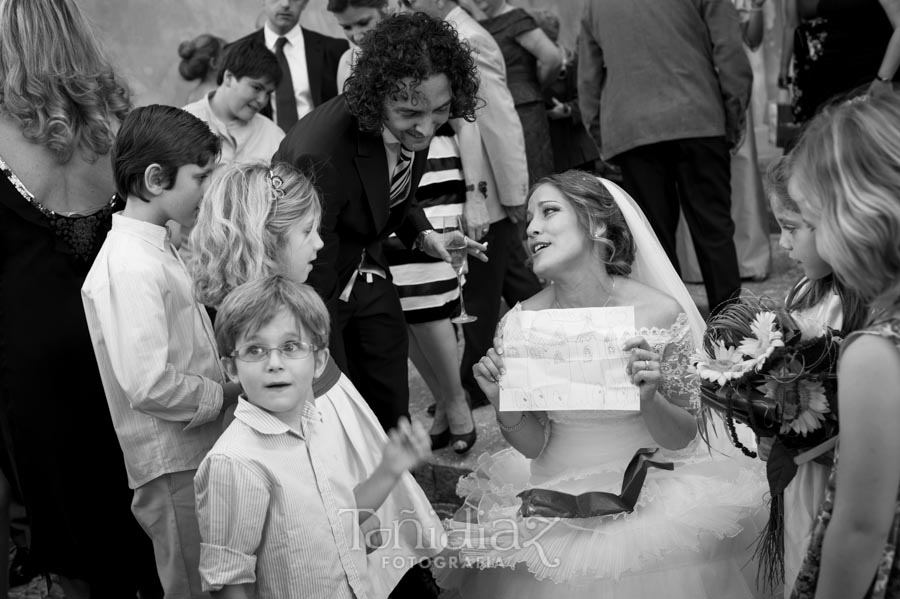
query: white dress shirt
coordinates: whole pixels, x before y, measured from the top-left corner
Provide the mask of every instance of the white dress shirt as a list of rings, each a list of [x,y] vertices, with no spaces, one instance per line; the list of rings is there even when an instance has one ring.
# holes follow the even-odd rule
[[[298,120],[302,118],[313,109],[304,40],[302,29],[298,24],[283,36],[276,34],[267,24],[263,27],[266,47],[274,53],[277,40],[281,37],[285,37],[287,41],[283,49],[289,68],[296,100]],[[273,121],[277,123],[275,94],[272,93],[271,104],[273,112]]]
[[[196,469],[219,435],[225,376],[220,364],[210,320],[202,306],[194,299],[191,279],[175,248],[169,242],[166,228],[118,214],[113,214],[112,227],[84,282],[82,294],[87,322],[111,416],[123,452],[130,488],[136,488],[164,474]]]

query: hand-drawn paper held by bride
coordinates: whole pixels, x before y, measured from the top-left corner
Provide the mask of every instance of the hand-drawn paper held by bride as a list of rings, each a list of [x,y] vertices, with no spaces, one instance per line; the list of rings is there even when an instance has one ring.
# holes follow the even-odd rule
[[[634,306],[602,308],[555,309],[536,311],[517,310],[508,314],[502,337],[505,374],[500,381],[500,411],[565,410],[640,410],[639,392],[626,373],[628,354],[621,349],[625,341],[635,335]]]

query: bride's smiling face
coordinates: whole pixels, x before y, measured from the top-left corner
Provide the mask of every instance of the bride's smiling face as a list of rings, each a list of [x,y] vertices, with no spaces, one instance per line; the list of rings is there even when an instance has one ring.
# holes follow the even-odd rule
[[[593,245],[587,237],[574,208],[568,199],[553,185],[543,184],[532,192],[528,205],[528,244],[533,254],[533,271],[538,276],[547,279],[555,279],[555,275],[571,271],[576,262],[590,255]]]

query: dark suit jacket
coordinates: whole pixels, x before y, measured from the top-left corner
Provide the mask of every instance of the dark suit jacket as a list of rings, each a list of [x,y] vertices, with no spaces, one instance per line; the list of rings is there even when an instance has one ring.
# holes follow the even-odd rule
[[[346,40],[326,36],[302,27],[312,103],[316,107],[338,95],[337,84],[337,71],[340,59],[349,46]],[[241,40],[254,37],[265,46],[265,38],[263,29],[259,29]],[[272,118],[271,102],[259,112],[265,116]]]
[[[324,244],[315,261],[307,283],[315,287],[329,308],[334,329],[338,329],[337,310],[338,297],[359,264],[364,249],[372,262],[389,273],[389,265],[383,254],[382,242],[395,232],[408,247],[412,246],[418,233],[432,227],[423,211],[414,202],[415,192],[426,168],[427,150],[416,152],[413,164],[412,181],[407,199],[389,210],[389,180],[386,153],[381,135],[361,132],[357,120],[350,112],[342,94],[320,106],[300,120],[287,134],[272,160],[291,163],[312,178],[320,195],[323,211],[320,231]]]

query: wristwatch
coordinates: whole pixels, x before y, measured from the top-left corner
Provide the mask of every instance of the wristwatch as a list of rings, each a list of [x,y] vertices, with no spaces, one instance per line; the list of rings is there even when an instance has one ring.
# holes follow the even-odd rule
[[[416,239],[415,243],[415,247],[421,251],[425,251],[424,242],[425,238],[429,235],[435,233],[434,229],[425,229],[419,233]]]

